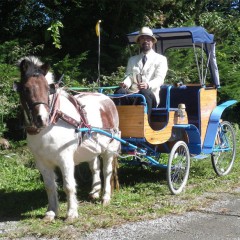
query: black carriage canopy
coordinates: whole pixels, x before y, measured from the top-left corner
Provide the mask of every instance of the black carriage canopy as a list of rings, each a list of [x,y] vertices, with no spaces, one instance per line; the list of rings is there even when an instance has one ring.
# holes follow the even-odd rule
[[[219,73],[218,70],[215,52],[215,48],[214,35],[207,32],[204,28],[199,26],[193,27],[182,27],[172,28],[152,29],[154,35],[158,40],[155,46],[155,50],[159,53],[164,54],[165,51],[170,48],[184,48],[193,47],[197,65],[200,82],[204,87],[207,72],[207,68],[209,68],[213,82],[216,87],[220,87]],[[206,53],[207,57],[206,71],[205,72],[199,68],[204,68],[203,59],[203,55],[201,56],[202,62],[201,67],[199,66],[198,59],[196,52],[196,47],[200,48]],[[127,34],[127,37],[130,44],[135,43],[135,38],[139,33],[138,31]]]

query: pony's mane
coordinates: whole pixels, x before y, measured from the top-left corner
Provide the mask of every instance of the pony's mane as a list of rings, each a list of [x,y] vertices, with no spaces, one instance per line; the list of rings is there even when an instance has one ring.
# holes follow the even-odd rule
[[[17,62],[17,66],[20,66],[20,63],[24,60],[25,60],[29,62],[31,62],[35,65],[39,67],[44,64],[43,63],[42,61],[41,63],[41,61],[38,57],[34,56],[27,56],[20,58]]]
[[[20,58],[17,62],[17,66],[19,67],[21,62],[24,60],[25,60],[32,63],[36,66],[39,67],[43,65],[43,63],[38,57],[34,56],[27,56]],[[46,81],[47,79],[48,84],[54,83],[54,75],[51,71],[47,71],[49,72],[45,75]]]

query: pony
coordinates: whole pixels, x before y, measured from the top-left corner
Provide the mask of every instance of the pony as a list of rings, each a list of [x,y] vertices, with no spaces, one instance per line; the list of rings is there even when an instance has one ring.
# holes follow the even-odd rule
[[[53,75],[49,70],[49,64],[43,63],[36,56],[27,56],[18,61],[21,77],[17,87],[26,122],[27,143],[35,159],[36,166],[42,175],[48,198],[48,207],[43,220],[52,221],[58,214],[58,202],[57,187],[55,179],[55,170],[58,166],[62,174],[63,180],[63,188],[67,197],[67,214],[66,219],[70,220],[78,218],[78,203],[76,195],[76,182],[74,176],[74,167],[82,162],[88,162],[92,173],[92,188],[90,194],[91,199],[96,199],[100,197],[101,190],[100,163],[99,156],[102,160],[103,181],[102,202],[105,205],[109,203],[111,198],[111,178],[113,170],[113,165],[120,149],[120,142],[114,138],[109,137],[97,132],[91,131],[91,128],[98,128],[111,133],[111,136],[119,137],[119,121],[118,112],[112,100],[106,95],[99,93],[82,93],[75,95],[70,94],[63,88],[54,83],[54,79]],[[90,131],[82,132],[75,129],[87,128]]]

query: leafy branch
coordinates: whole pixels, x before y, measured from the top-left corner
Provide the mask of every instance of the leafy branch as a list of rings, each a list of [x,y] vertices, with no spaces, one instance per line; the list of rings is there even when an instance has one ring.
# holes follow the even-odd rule
[[[56,22],[53,22],[49,28],[47,30],[51,32],[51,36],[53,39],[53,46],[54,44],[56,48],[61,49],[62,45],[61,47],[60,36],[59,28],[63,28],[63,24],[59,21],[54,21]]]

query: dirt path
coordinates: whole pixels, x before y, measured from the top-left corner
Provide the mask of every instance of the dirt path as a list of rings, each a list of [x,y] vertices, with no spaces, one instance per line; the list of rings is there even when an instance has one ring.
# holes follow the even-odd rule
[[[120,227],[103,230],[98,230],[82,239],[87,240],[137,240],[161,240],[159,239],[170,240],[174,239],[183,240],[190,240],[194,239],[207,240],[213,240],[240,239],[240,230],[239,226],[240,220],[240,197],[239,197],[240,189],[237,189],[233,194],[225,193],[221,193],[219,196],[219,200],[215,201],[209,206],[205,208],[200,208],[193,212],[188,212],[181,215],[175,215],[167,216],[154,220],[127,224]]]

